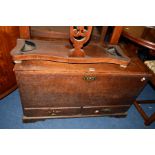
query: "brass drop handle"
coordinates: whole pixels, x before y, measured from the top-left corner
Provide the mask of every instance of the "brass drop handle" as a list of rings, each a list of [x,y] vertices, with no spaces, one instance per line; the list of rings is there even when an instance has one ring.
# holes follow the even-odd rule
[[[56,115],[58,115],[56,114],[62,112],[60,110],[56,110],[52,109],[54,110],[49,110],[48,113],[53,116]]]
[[[86,81],[95,81],[96,80],[96,76],[91,76],[87,75],[82,78]]]
[[[53,109],[52,111],[50,110],[49,109],[48,113],[53,116],[53,115],[57,115],[56,114]]]

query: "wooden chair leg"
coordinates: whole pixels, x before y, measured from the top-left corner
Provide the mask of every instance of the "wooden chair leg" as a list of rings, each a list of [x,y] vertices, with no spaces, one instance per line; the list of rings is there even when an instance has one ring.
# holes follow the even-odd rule
[[[144,101],[135,101],[134,104],[138,112],[140,113],[144,120],[144,124],[146,125],[150,125],[151,123],[155,121],[155,113],[153,113],[149,118],[147,115],[140,105],[139,104],[139,103],[142,104],[149,104],[149,101],[146,103],[146,101],[142,102]],[[151,103],[153,103],[153,100],[151,100]],[[155,101],[154,102],[155,104]]]
[[[112,36],[110,40],[110,44],[116,45],[117,44],[118,44],[119,39],[121,35],[123,28],[123,26],[115,26],[113,32]]]
[[[108,28],[108,26],[106,26],[102,27],[102,28],[100,40],[100,43],[103,44],[105,38]]]
[[[136,108],[141,115],[143,117],[144,121],[148,120],[148,116],[147,115],[138,103],[139,102],[135,101],[134,104]]]
[[[145,125],[150,125],[151,123],[155,121],[155,113],[154,113],[148,118],[149,119],[145,121]]]

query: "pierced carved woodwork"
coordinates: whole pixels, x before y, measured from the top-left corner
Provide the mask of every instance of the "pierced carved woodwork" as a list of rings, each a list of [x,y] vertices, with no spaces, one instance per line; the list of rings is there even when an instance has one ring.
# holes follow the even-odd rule
[[[92,30],[92,26],[70,26],[70,39],[73,44],[74,48],[75,49],[72,49],[69,55],[71,57],[84,57],[85,55],[85,53],[83,49],[82,49],[84,44],[89,40]]]

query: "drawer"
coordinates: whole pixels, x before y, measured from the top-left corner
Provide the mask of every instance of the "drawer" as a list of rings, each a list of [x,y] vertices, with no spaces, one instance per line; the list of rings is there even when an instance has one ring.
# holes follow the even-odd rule
[[[79,107],[69,107],[53,108],[44,107],[42,108],[24,108],[24,116],[31,117],[42,117],[46,116],[44,117],[49,116],[64,116],[77,115],[81,113],[81,108]]]
[[[82,115],[98,115],[111,114],[120,113],[124,113],[128,110],[130,106],[128,105],[124,106],[125,105],[121,106],[86,106],[82,108]]]

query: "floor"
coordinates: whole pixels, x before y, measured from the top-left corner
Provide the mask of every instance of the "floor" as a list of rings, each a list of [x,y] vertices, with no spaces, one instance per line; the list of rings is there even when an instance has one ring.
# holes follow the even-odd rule
[[[148,129],[155,128],[155,122],[153,123],[149,126],[145,126],[143,122],[143,120],[140,115],[135,108],[133,104],[128,112],[128,113],[127,117],[123,118],[105,117],[99,117],[79,118],[59,119],[49,119],[44,121],[40,121],[33,123],[23,123],[22,120],[22,109],[19,94],[18,89],[0,101],[0,128],[7,129],[12,129],[10,128],[17,129],[25,129],[23,128],[30,129],[30,128],[37,129],[41,128],[60,129],[90,129],[141,129]],[[155,99],[155,92],[150,85],[147,85],[138,97],[138,99]],[[142,105],[142,106],[149,115],[153,112],[155,111],[155,104],[151,104],[149,105]]]

